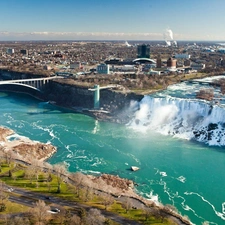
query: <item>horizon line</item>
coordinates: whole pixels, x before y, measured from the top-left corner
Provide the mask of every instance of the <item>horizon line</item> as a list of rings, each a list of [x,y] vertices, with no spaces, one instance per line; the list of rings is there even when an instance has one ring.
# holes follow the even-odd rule
[[[106,42],[126,42],[124,41],[131,42],[138,42],[142,41],[153,42],[165,42],[165,40],[156,39],[152,40],[140,39],[135,40],[121,39],[110,39],[112,40],[106,39],[32,39],[27,39],[21,40],[17,39],[14,39],[10,40],[0,40],[0,42],[39,42],[43,41],[48,42],[46,41],[54,42],[58,42],[56,41],[63,42],[61,41],[70,42],[97,42],[101,41]],[[191,39],[189,40],[183,39],[179,40],[175,40],[173,41],[180,42],[189,42],[187,41],[196,42],[225,42],[225,40],[203,40]]]

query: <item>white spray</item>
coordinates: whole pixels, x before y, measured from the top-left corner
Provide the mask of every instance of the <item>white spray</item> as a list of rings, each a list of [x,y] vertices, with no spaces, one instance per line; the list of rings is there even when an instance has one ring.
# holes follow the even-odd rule
[[[224,146],[225,144],[225,108],[218,106],[212,106],[208,104],[194,100],[173,98],[169,97],[165,98],[155,98],[146,95],[140,103],[139,110],[137,110],[133,120],[128,124],[134,129],[142,132],[146,132],[148,130],[153,130],[162,134],[167,135],[171,135],[180,138],[189,140],[194,139],[211,145]]]

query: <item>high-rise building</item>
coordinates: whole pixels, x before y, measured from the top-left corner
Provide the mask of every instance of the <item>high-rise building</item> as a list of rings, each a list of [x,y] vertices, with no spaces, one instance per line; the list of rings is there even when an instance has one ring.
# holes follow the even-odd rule
[[[23,49],[19,51],[21,52],[20,53],[24,55],[28,55],[28,50],[24,49]]]
[[[6,52],[8,53],[6,54],[10,54],[10,55],[15,53],[15,50],[11,48],[8,48]]]
[[[139,45],[137,51],[137,58],[150,58],[150,46],[149,45],[141,44],[143,45]]]
[[[162,61],[160,56],[157,57],[156,66],[157,68],[161,68],[162,66]]]

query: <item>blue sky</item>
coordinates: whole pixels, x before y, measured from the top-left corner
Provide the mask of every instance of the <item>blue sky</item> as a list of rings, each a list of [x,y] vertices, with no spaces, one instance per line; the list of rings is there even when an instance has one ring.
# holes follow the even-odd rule
[[[47,40],[51,39],[60,40],[77,40],[88,39],[92,40],[96,39],[107,40],[163,40],[163,34],[167,28],[171,29],[175,40],[216,40],[225,41],[225,16],[224,12],[225,8],[225,0],[128,0],[32,0],[0,0],[0,40]]]

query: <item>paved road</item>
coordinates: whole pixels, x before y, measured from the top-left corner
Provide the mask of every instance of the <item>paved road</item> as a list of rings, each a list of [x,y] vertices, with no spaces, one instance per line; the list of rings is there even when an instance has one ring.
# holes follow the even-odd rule
[[[17,203],[31,207],[33,207],[36,201],[40,200],[44,200],[47,204],[48,203],[56,204],[62,207],[65,206],[71,207],[71,208],[79,210],[81,208],[85,208],[88,212],[92,207],[85,205],[72,201],[62,199],[57,197],[53,197],[47,198],[48,196],[43,194],[35,193],[37,192],[28,191],[23,189],[7,186],[9,188],[13,188],[13,191],[9,193],[9,200],[13,202],[17,202]],[[133,225],[141,225],[141,223],[124,218],[118,215],[108,211],[99,209],[104,216],[120,224]],[[20,196],[13,195],[13,193],[17,194]]]

